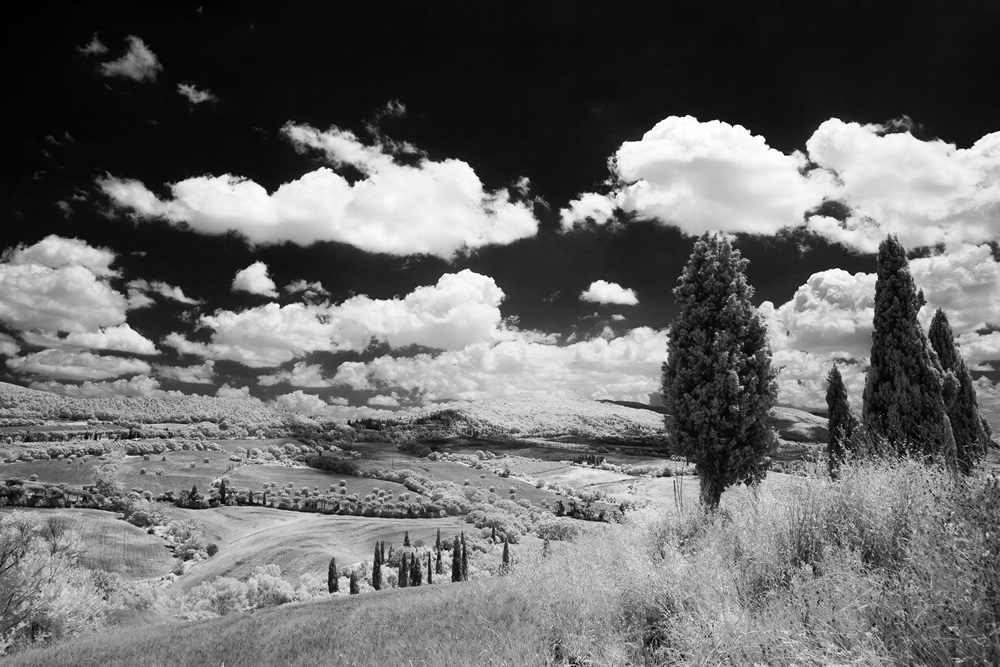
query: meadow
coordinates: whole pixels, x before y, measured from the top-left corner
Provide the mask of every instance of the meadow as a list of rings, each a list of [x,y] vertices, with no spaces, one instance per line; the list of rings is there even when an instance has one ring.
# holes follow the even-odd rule
[[[497,664],[551,665],[714,664],[824,665],[995,664],[1000,660],[1000,568],[992,555],[1000,545],[1000,482],[986,474],[959,479],[940,469],[903,461],[847,467],[837,482],[818,475],[796,484],[765,484],[758,492],[724,496],[720,512],[706,515],[696,503],[683,504],[668,514],[657,510],[632,511],[622,525],[597,524],[571,542],[556,543],[546,552],[519,553],[512,575],[455,584],[339,596],[205,621],[114,630],[11,657],[10,665],[323,664]]]

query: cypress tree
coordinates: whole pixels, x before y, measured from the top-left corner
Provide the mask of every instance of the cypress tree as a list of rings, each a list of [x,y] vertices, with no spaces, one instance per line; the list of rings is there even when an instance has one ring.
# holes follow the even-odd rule
[[[838,474],[838,469],[845,459],[851,436],[858,422],[850,410],[848,396],[839,370],[834,363],[827,377],[827,389],[826,398],[828,410],[828,428],[829,432],[827,449],[829,470],[832,477],[836,478]]]
[[[435,549],[440,553],[442,547],[441,538],[441,531],[439,527],[436,536]]]
[[[409,547],[411,546],[408,531],[404,532],[404,537],[403,546],[405,547]]]
[[[969,473],[986,454],[989,438],[984,428],[974,384],[971,374],[955,343],[953,332],[945,312],[939,308],[933,317],[928,337],[942,367],[951,383],[946,380],[945,403],[955,442],[957,462],[964,473]]]
[[[227,491],[225,479],[224,478],[220,480],[219,494],[220,504],[225,505],[227,498]]]
[[[328,593],[334,593],[339,591],[339,583],[338,578],[337,565],[335,557],[331,557],[328,566]]]
[[[375,590],[381,590],[382,586],[382,574],[381,570],[382,564],[380,545],[376,542],[374,553],[372,576],[372,585]]]
[[[410,567],[410,586],[420,586],[422,582],[422,570],[420,560],[415,554],[413,554]]]
[[[491,542],[496,543],[496,528],[495,524],[491,526]]]
[[[904,248],[894,236],[889,236],[880,244],[878,256],[878,275],[876,285],[870,368],[867,373],[863,399],[863,421],[869,432],[881,437],[900,454],[918,452],[928,457],[941,456],[951,464],[955,458],[954,440],[944,404],[942,369],[917,318],[923,299],[918,294],[909,270]]]
[[[427,558],[427,584],[429,585],[433,583],[433,571],[432,566],[431,555],[428,551]]]
[[[748,261],[721,235],[707,233],[699,239],[673,293],[680,309],[668,333],[668,360],[663,366],[663,395],[667,410],[666,425],[676,451],[694,462],[700,481],[702,503],[711,510],[718,506],[723,490],[736,483],[756,484],[766,475],[767,456],[776,445],[776,438],[766,419],[777,398],[776,370],[772,366],[766,326],[751,301],[754,291],[745,278]]]
[[[468,555],[465,535],[463,530],[461,534],[461,581],[468,581]]]
[[[399,588],[407,587],[409,584],[409,573],[407,552],[403,551],[401,555],[398,573]]]
[[[349,591],[351,595],[359,594],[360,592],[358,577],[356,572],[352,570],[350,577],[350,589]]]
[[[381,560],[384,564],[388,561],[386,559],[385,542],[381,541]],[[391,556],[391,551],[390,554]]]
[[[435,573],[439,575],[444,574],[442,560],[441,548],[438,548],[436,554],[436,560]]]
[[[510,559],[509,546],[507,538],[505,536],[504,543],[500,573],[502,575],[507,575],[510,571]]]
[[[460,582],[462,579],[461,554],[462,549],[458,538],[456,535],[453,540],[452,557],[452,582]]]

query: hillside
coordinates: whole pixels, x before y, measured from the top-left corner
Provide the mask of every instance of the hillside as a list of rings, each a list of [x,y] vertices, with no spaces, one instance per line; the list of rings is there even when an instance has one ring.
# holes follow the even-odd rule
[[[125,397],[80,399],[61,396],[0,381],[0,426],[13,427],[54,422],[78,422],[97,421],[120,425],[196,424],[203,423],[213,424],[230,437],[245,437],[249,435],[263,435],[270,432],[282,435],[293,429],[315,427],[315,423],[310,419],[290,413],[275,410],[258,402],[178,393],[168,393],[152,397]]]

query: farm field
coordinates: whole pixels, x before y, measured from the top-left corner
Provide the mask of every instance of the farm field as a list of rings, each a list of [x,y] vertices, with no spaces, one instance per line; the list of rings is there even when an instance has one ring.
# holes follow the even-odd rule
[[[115,514],[98,510],[84,509],[31,509],[26,511],[43,518],[57,517],[67,521],[67,527],[79,533],[83,543],[83,551],[81,555],[81,564],[86,567],[116,573],[131,579],[141,579],[157,577],[168,572],[174,561],[160,539],[139,528],[117,518]],[[0,512],[11,512],[17,508],[0,507]]]
[[[287,579],[308,573],[324,576],[331,556],[336,557],[339,564],[346,565],[370,559],[376,541],[383,540],[398,547],[402,545],[405,532],[409,534],[412,543],[421,540],[432,545],[438,529],[442,530],[442,538],[450,539],[462,531],[476,531],[460,517],[421,520],[326,515],[290,512],[260,507],[225,507],[206,510],[169,509],[170,518],[191,518],[201,524],[208,540],[219,545],[219,552],[209,560],[195,564],[189,572],[177,582],[184,591],[219,576],[246,577],[259,565],[271,563],[279,565]]]
[[[290,467],[274,465],[243,465],[227,473],[233,488],[248,488],[256,492],[261,491],[265,483],[275,482],[281,488],[291,483],[296,490],[306,487],[311,490],[316,486],[321,493],[327,493],[331,486],[339,488],[342,480],[347,494],[358,494],[363,496],[372,492],[374,488],[393,492],[396,497],[401,493],[411,493],[413,497],[420,495],[412,492],[401,484],[377,479],[358,477],[307,467]]]
[[[462,485],[468,480],[469,486],[487,491],[492,487],[497,495],[508,497],[510,488],[516,488],[515,499],[525,499],[534,504],[544,506],[559,499],[552,491],[537,488],[532,484],[513,478],[503,478],[486,468],[480,470],[458,463],[447,461],[436,461],[404,453],[397,450],[394,445],[387,443],[365,443],[357,448],[363,452],[363,458],[357,461],[359,468],[366,471],[376,468],[393,467],[397,469],[407,469],[436,480],[447,481]]]

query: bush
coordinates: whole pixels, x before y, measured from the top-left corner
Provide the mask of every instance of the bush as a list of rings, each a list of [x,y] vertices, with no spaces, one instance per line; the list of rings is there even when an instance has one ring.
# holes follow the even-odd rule
[[[214,543],[209,543],[206,549],[207,557],[213,557],[218,553],[219,549],[218,545]]]

